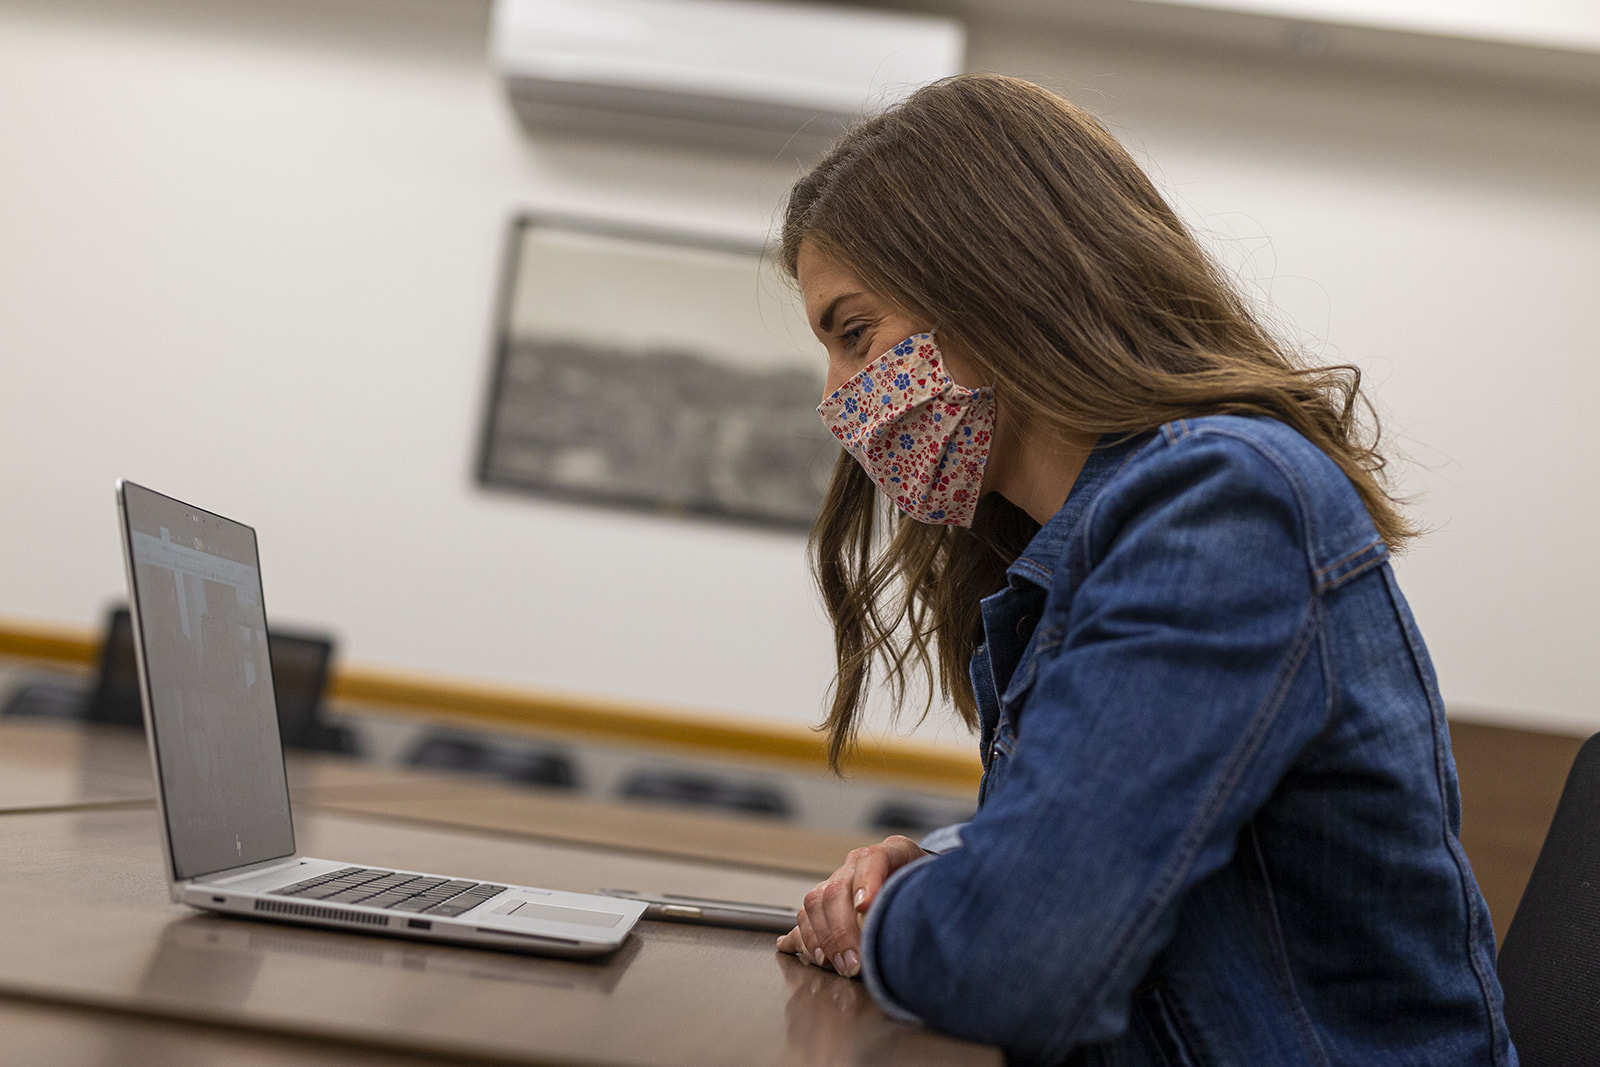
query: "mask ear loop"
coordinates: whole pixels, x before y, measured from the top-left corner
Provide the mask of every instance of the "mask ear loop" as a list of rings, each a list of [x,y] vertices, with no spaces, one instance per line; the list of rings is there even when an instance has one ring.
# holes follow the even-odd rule
[[[957,388],[965,390],[971,394],[977,396],[987,395],[992,397],[995,391],[992,383],[969,388],[954,381],[954,377],[949,374],[948,364],[943,370]],[[936,325],[926,332],[937,342],[937,332],[940,327]]]

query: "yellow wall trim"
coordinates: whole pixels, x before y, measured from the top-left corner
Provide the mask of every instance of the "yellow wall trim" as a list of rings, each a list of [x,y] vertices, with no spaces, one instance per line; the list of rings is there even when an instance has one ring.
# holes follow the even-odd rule
[[[0,655],[20,658],[93,665],[98,662],[101,639],[97,633],[80,629],[56,626],[41,623],[0,620]]]
[[[335,665],[328,694],[334,700],[432,717],[446,717],[491,726],[549,733],[616,744],[671,748],[741,758],[753,758],[815,769],[827,765],[823,736],[805,727],[678,711],[611,700],[407,674],[384,668]],[[915,741],[865,738],[847,768],[848,775],[884,779],[936,789],[974,791],[982,771],[975,756]],[[100,636],[91,632],[30,622],[0,619],[0,655],[26,659],[94,665],[99,657]]]

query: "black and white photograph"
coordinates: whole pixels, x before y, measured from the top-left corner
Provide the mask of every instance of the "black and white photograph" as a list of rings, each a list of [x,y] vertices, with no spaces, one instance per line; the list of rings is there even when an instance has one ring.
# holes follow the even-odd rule
[[[483,485],[545,496],[805,530],[814,518],[838,447],[813,413],[823,387],[824,358],[805,324],[788,284],[757,242],[523,214],[511,221],[493,379],[479,471]]]

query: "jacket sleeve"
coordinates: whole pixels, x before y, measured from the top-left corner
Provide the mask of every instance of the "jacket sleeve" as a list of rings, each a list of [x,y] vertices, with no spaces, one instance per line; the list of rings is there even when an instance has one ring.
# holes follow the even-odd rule
[[[1003,1046],[1017,1062],[1057,1062],[1079,1045],[1109,1040],[1125,1032],[1134,989],[1174,930],[1178,905],[1187,889],[1230,861],[1236,837],[1326,720],[1328,696],[1318,664],[1317,609],[1295,481],[1266,456],[1236,438],[1186,438],[1119,477],[1089,508],[1057,569],[1056,584],[1077,582],[1066,611],[1046,609],[1036,638],[1037,660],[1006,759],[1008,766],[961,837],[965,847],[909,865],[891,878],[870,912],[864,934],[864,971],[870,990],[891,1015],[924,1020],[949,1033]],[[1024,663],[1012,689],[1029,685]]]

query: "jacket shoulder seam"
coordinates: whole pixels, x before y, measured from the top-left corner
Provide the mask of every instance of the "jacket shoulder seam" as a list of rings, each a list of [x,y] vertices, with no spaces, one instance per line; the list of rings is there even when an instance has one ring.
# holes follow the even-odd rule
[[[1314,581],[1318,581],[1314,546],[1318,543],[1315,520],[1308,491],[1284,456],[1263,442],[1229,427],[1210,425],[1196,427],[1187,419],[1178,419],[1163,425],[1160,434],[1168,449],[1202,437],[1216,437],[1244,445],[1271,467],[1287,486],[1294,505],[1296,524],[1303,542],[1301,550]],[[1089,549],[1096,518],[1104,505],[1109,491],[1117,482],[1114,477],[1089,504],[1079,525],[1080,549]],[[1119,476],[1127,467],[1141,452],[1131,456],[1118,471]]]

